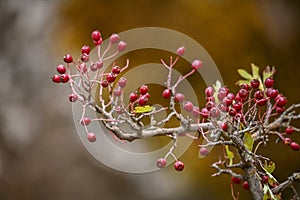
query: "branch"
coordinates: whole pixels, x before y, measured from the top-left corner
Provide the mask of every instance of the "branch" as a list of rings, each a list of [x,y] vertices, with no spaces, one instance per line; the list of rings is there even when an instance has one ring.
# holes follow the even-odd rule
[[[273,193],[276,194],[281,192],[287,188],[292,186],[293,182],[298,181],[300,180],[300,172],[296,172],[294,173],[290,176],[288,177],[286,181],[283,182],[274,188],[272,190]]]

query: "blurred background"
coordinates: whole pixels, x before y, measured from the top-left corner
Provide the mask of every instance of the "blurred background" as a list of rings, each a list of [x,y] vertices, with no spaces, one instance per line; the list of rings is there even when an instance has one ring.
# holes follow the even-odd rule
[[[69,93],[68,87],[59,87],[51,82],[50,78],[55,71],[55,66],[61,62],[62,57],[65,53],[78,51],[86,42],[91,45],[90,33],[96,29],[101,30],[104,39],[114,32],[121,32],[132,28],[152,26],[169,28],[184,33],[202,44],[217,64],[226,85],[231,89],[239,78],[236,70],[241,67],[250,70],[250,63],[254,63],[262,67],[275,66],[278,72],[275,78],[277,87],[288,97],[289,104],[300,101],[299,84],[300,28],[300,2],[296,0],[286,1],[280,0],[266,1],[210,0],[167,0],[163,1],[155,0],[108,1],[100,0],[0,0],[0,69],[0,200],[28,200],[41,199],[45,200],[130,199],[179,199],[231,199],[229,176],[214,178],[210,177],[215,171],[208,166],[218,159],[217,147],[208,158],[198,160],[198,150],[194,144],[180,159],[187,164],[183,173],[177,173],[171,166],[162,171],[145,174],[128,174],[109,169],[97,161],[86,151],[78,137],[73,123],[71,106],[66,97]],[[263,150],[278,164],[274,173],[281,181],[293,172],[300,168],[300,153],[292,151],[281,144],[272,144]],[[235,186],[235,190],[240,192],[240,199],[250,199],[249,192],[243,190],[241,186]],[[299,135],[292,138],[300,141]],[[297,191],[300,192],[300,186],[296,185]]]

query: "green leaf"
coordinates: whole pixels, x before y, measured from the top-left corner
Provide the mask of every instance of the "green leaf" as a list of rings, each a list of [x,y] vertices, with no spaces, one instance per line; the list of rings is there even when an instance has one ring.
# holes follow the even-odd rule
[[[271,161],[269,163],[265,163],[264,167],[263,165],[264,170],[271,174],[271,172],[272,174],[275,169],[275,163]]]
[[[242,84],[246,84],[250,85],[250,80],[240,80],[238,81],[234,84],[241,86]]]
[[[252,75],[247,72],[247,71],[243,69],[239,69],[237,70],[240,75],[244,78],[248,80],[249,80],[253,79]]]
[[[147,105],[145,106],[136,106],[134,110],[134,113],[143,113],[150,112],[155,108],[152,106]]]
[[[255,79],[259,79],[260,78],[259,71],[259,67],[254,64],[251,64],[252,73],[252,77]]]
[[[225,145],[226,153],[227,157],[229,160],[229,165],[230,167],[233,163],[234,153],[231,151],[230,150],[228,145]]]
[[[243,140],[245,147],[250,151],[252,151],[254,142],[254,140],[252,136],[249,132],[246,132],[244,135]]]

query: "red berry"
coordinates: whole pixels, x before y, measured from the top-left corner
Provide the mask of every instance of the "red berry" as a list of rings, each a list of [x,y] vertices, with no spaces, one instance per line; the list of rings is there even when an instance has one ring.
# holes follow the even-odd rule
[[[121,72],[121,68],[118,66],[114,66],[112,69],[112,73],[117,74],[119,74]]]
[[[63,74],[66,72],[66,67],[63,65],[61,64],[56,67],[58,68],[56,68],[58,73]]]
[[[228,106],[222,105],[224,104],[219,104],[218,107],[220,111],[224,112],[228,112],[229,109]]]
[[[235,101],[238,102],[243,102],[245,100],[238,95],[240,94],[237,94],[235,98]]]
[[[101,83],[101,86],[104,88],[108,87],[109,84],[107,80],[103,80]]]
[[[150,94],[149,93],[145,93],[147,94],[143,95],[149,99],[150,98]]]
[[[181,93],[176,93],[175,97],[175,101],[179,102],[183,102],[185,98],[185,96]]]
[[[80,120],[80,123],[83,125],[89,125],[91,123],[91,119],[89,118],[82,118],[84,119]]]
[[[148,102],[148,98],[144,95],[145,96],[141,96],[138,101],[138,104],[141,106],[143,106],[147,104]]]
[[[72,63],[73,61],[73,59],[71,55],[70,54],[66,54],[63,59],[65,63]]]
[[[129,97],[130,101],[131,102],[135,102],[138,98],[138,97],[137,93],[131,93]]]
[[[268,184],[268,176],[266,175],[265,174],[262,178],[262,182],[265,184]]]
[[[290,148],[295,151],[299,151],[299,144],[295,142],[291,142],[290,144]]]
[[[96,69],[98,69],[96,64],[91,64],[90,66],[90,70],[94,72],[98,70]]]
[[[162,158],[161,158],[157,160],[157,164],[156,162],[158,168],[164,168],[165,167],[167,163],[166,159]]]
[[[276,105],[276,113],[280,114],[283,113],[285,109],[283,108],[285,107],[277,107]]]
[[[89,142],[95,142],[97,138],[96,135],[97,134],[92,133],[88,133],[87,138]]]
[[[235,183],[236,184],[240,184],[241,183],[241,179],[237,177],[232,176],[231,178],[231,182]]]
[[[142,85],[139,90],[141,95],[145,95],[148,91],[148,86],[146,85]]]
[[[180,46],[177,50],[177,53],[179,56],[183,56],[185,52],[185,48],[183,45],[181,48]]]
[[[193,104],[189,101],[187,101],[184,103],[184,107],[183,107],[185,111],[190,112],[193,110]]]
[[[87,63],[89,60],[89,55],[85,53],[84,53],[82,54],[81,55],[81,61]]]
[[[251,87],[247,84],[243,84],[239,87],[242,89],[244,89],[249,90],[250,88]]]
[[[204,108],[200,111],[202,112],[200,113],[202,117],[206,119],[207,118],[209,117],[210,113],[207,108]]]
[[[229,112],[229,115],[233,117],[234,116],[238,113],[237,112],[234,108],[230,108],[228,112]]]
[[[184,168],[184,163],[180,161],[176,161],[174,164],[174,168],[178,171],[182,171]]]
[[[235,95],[232,93],[228,93],[227,96],[227,98],[231,99],[233,101],[235,99]]]
[[[117,51],[122,51],[126,48],[127,44],[126,42],[122,41],[120,41],[117,48],[119,50]]]
[[[106,80],[110,83],[111,83],[115,81],[116,77],[117,76],[113,73],[109,73],[108,75],[107,73]]]
[[[227,95],[227,94],[226,90],[219,90],[218,92],[218,96],[217,96],[219,101],[222,101]]]
[[[72,102],[76,102],[78,98],[79,97],[75,94],[73,93],[69,95],[69,101]]]
[[[230,106],[231,105],[233,100],[227,97],[226,97],[222,100],[222,104],[226,106]]]
[[[254,98],[258,100],[262,99],[264,96],[264,95],[263,91],[258,90],[258,92],[257,90],[254,94]]]
[[[266,82],[264,83],[267,88],[271,88],[274,84],[274,82],[273,78],[268,78],[264,81]]]
[[[215,107],[215,103],[211,101],[209,102],[207,102],[206,105],[207,110],[209,111],[213,108]]]
[[[52,78],[52,81],[56,83],[60,83],[61,81],[61,79],[59,75],[55,74]]]
[[[200,112],[199,107],[194,106],[192,112],[193,116],[195,117],[199,117],[200,116]]]
[[[116,90],[115,88],[113,92],[116,97],[122,96],[121,95],[122,93],[122,89],[120,88],[116,88]]]
[[[60,78],[62,83],[67,83],[69,80],[69,75],[65,74],[62,74]]]
[[[86,45],[84,45],[81,49],[81,53],[84,54],[85,54],[89,55],[90,51],[90,47]]]
[[[214,91],[213,87],[207,87],[205,90],[206,97],[212,97],[214,95]]]
[[[241,110],[243,106],[244,105],[240,102],[236,102],[233,106],[233,107],[236,111],[237,112],[241,111]]]
[[[199,155],[203,157],[207,155],[209,152],[207,148],[203,147],[202,146],[199,150]]]
[[[277,99],[276,102],[276,106],[281,107],[285,106],[287,102],[286,98],[285,97],[281,97]]]
[[[97,68],[99,69],[103,66],[103,62],[101,61],[97,61],[96,64]]]
[[[94,41],[97,42],[101,39],[101,33],[97,30],[96,30],[92,32],[91,36]]]
[[[289,127],[286,128],[285,133],[289,135],[290,135],[294,132],[294,128],[289,126]]]
[[[275,99],[278,95],[278,93],[279,95],[278,90],[274,89],[273,88],[270,94],[270,98]]]
[[[225,133],[228,129],[228,124],[226,122],[222,122],[220,125],[221,128]]]
[[[261,99],[257,101],[256,102],[257,105],[260,106],[264,106],[266,104],[267,100],[268,99],[265,98]]]
[[[122,88],[124,88],[125,87],[127,83],[127,79],[123,77],[121,77],[118,82],[118,85]]]
[[[198,60],[194,60],[192,64],[192,69],[197,70],[200,68],[201,68],[202,64],[202,61]]]
[[[284,138],[283,141],[284,145],[289,146],[291,144],[292,140],[291,138]]]
[[[260,83],[258,79],[253,79],[251,82],[251,87],[254,88],[254,89],[259,87]]]
[[[82,73],[86,73],[88,68],[87,67],[85,63],[81,63],[79,66],[79,71]]]
[[[239,96],[244,99],[245,98],[247,97],[248,93],[249,92],[245,89],[240,89],[238,93]]]
[[[112,34],[110,37],[110,42],[112,43],[116,43],[119,39],[119,35],[117,34]]]
[[[220,111],[215,107],[211,109],[210,112],[211,117],[216,118],[218,118],[220,115]]]
[[[167,98],[166,99],[170,98],[171,94],[171,93],[170,89],[165,89],[162,94],[163,98]]]
[[[247,190],[249,190],[250,186],[248,182],[246,180],[243,184],[243,188]]]
[[[100,40],[97,41],[93,40],[94,45],[96,46],[101,45],[103,41],[101,37]]]

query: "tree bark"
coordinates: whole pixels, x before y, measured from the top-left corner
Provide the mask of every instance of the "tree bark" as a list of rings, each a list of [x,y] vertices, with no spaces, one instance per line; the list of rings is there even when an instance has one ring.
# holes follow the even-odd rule
[[[263,198],[263,190],[262,185],[255,172],[256,171],[255,166],[251,165],[248,165],[245,170],[247,178],[250,188],[249,187],[251,195],[254,200],[262,200]]]

